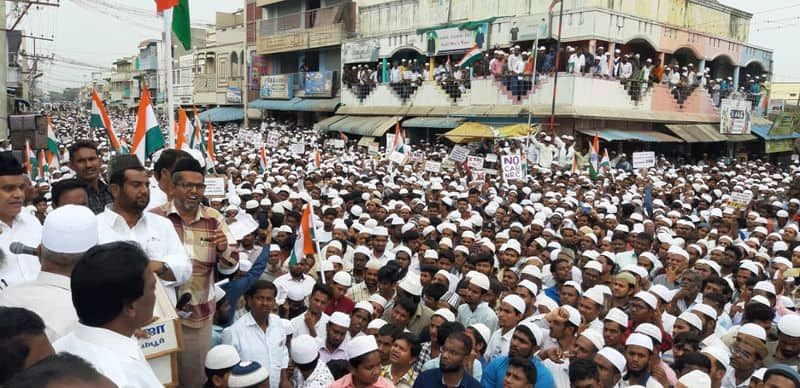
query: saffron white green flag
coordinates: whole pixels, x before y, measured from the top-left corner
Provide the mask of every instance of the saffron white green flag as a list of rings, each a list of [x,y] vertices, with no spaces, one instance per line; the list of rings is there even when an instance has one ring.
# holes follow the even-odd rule
[[[150,101],[149,91],[145,88],[143,88],[139,106],[131,153],[135,154],[143,164],[155,151],[165,146],[166,143],[152,107]]]

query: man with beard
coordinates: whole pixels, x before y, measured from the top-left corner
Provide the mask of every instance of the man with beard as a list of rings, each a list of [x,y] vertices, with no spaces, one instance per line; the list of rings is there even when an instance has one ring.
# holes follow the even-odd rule
[[[165,217],[169,220],[180,240],[180,246],[188,255],[192,262],[193,268],[190,280],[179,288],[180,295],[189,294],[192,299],[182,308],[183,319],[181,319],[184,342],[184,347],[178,358],[179,374],[181,386],[190,387],[200,386],[203,374],[202,368],[204,357],[209,351],[215,306],[214,289],[214,269],[229,273],[238,265],[237,243],[224,220],[224,216],[214,209],[201,204],[205,188],[205,171],[194,158],[185,158],[177,161],[172,170],[172,200],[153,209],[152,213]]]
[[[9,250],[9,244],[13,241],[19,241],[29,246],[39,246],[42,234],[42,227],[38,220],[30,213],[22,211],[25,198],[24,192],[26,184],[25,170],[10,152],[2,152],[0,156],[0,229],[2,237],[0,239],[1,255],[4,259],[6,265],[0,265],[0,290],[11,285],[33,281],[37,278],[41,268],[40,262],[36,256],[23,254],[12,254]]]
[[[347,314],[340,312],[335,312],[330,317],[326,326],[326,335],[323,337],[317,337],[317,341],[319,345],[320,361],[327,363],[332,360],[347,360],[347,342],[345,342],[347,332],[350,326],[350,318]]]
[[[89,208],[96,214],[103,212],[106,205],[112,202],[113,198],[109,188],[101,179],[101,160],[98,155],[97,145],[89,141],[78,141],[69,146],[69,167],[75,171],[77,179],[84,182],[88,185]]]
[[[482,387],[481,383],[467,373],[465,369],[465,365],[472,350],[473,342],[462,330],[451,334],[446,338],[439,363],[439,368],[430,369],[423,372],[418,376],[414,384],[413,388],[444,388],[449,387],[476,388]]]
[[[301,314],[291,319],[291,324],[293,328],[293,336],[297,336],[305,334],[315,338],[326,336],[326,327],[330,317],[323,312],[329,301],[333,296],[333,292],[329,286],[325,284],[318,283],[313,285],[313,290],[309,298],[308,309]]]
[[[605,347],[596,353],[593,359],[594,362],[597,366],[599,381],[603,388],[612,388],[617,386],[621,379],[622,374],[625,370],[626,362],[625,356],[614,348],[609,347]]]
[[[542,343],[544,335],[541,329],[533,323],[529,321],[523,321],[516,328],[512,337],[508,355],[495,357],[486,367],[483,373],[481,384],[487,388],[501,387],[508,368],[510,360],[517,357],[528,360],[536,368],[537,374],[537,380],[534,388],[550,388],[555,386],[552,374],[539,359],[535,355],[539,348],[539,344]]]
[[[113,197],[113,203],[107,206],[103,212],[98,215],[99,244],[115,241],[135,241],[142,247],[150,260],[149,267],[159,278],[167,289],[169,298],[175,303],[177,288],[188,281],[192,272],[192,266],[172,225],[167,219],[144,211],[149,201],[148,176],[135,155],[120,155],[109,162],[109,188]]]
[[[310,276],[306,274],[308,267],[305,260],[299,260],[295,263],[289,263],[289,273],[284,274],[275,279],[275,284],[278,290],[276,302],[281,306],[286,300],[290,287],[299,285],[302,289],[304,297],[310,296],[316,281]]]
[[[778,341],[768,342],[767,347],[769,352],[763,364],[768,367],[778,364],[784,364],[792,366],[800,365],[800,335],[800,316],[792,314],[781,317],[778,323]]]
[[[378,260],[370,259],[364,263],[363,280],[353,285],[348,291],[347,296],[355,303],[368,300],[369,296],[378,292],[378,272],[381,268],[381,264]],[[369,249],[363,246],[357,247],[353,258],[354,262],[354,274],[356,267],[360,262],[369,257]]]
[[[627,339],[625,345],[625,353],[627,369],[627,373],[621,382],[622,386],[640,385],[647,387],[659,387],[663,386],[651,375],[650,365],[650,361],[654,348],[652,340],[648,336],[638,333],[633,333]]]

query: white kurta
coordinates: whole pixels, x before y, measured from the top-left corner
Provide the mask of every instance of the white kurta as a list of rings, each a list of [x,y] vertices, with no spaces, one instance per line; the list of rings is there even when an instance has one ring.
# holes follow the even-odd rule
[[[120,388],[154,388],[163,386],[160,382],[147,362],[136,340],[132,337],[126,337],[118,333],[102,328],[93,327],[77,324],[74,331],[54,343],[54,349],[58,352],[65,352],[73,354],[82,358],[89,362],[97,371],[110,379]]]
[[[9,253],[9,245],[13,242],[20,242],[30,247],[37,247],[41,244],[42,230],[42,225],[36,217],[23,211],[14,218],[11,226],[0,220],[0,247],[5,258],[4,263],[0,265],[0,291],[12,285],[32,281],[36,279],[41,269],[41,267],[38,257],[30,255]]]
[[[50,343],[70,333],[78,322],[78,317],[71,298],[70,278],[65,276],[47,272],[40,272],[36,280],[13,286],[0,293],[0,306],[17,307],[25,308],[34,312],[41,317],[45,324],[45,331]]]

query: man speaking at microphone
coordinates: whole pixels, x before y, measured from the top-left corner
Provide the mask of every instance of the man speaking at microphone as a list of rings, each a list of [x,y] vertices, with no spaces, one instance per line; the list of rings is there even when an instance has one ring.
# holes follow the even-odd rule
[[[78,321],[78,317],[73,305],[70,282],[70,276],[75,265],[84,253],[97,244],[98,232],[96,216],[87,206],[65,205],[51,212],[45,220],[41,246],[36,249],[14,242],[11,246],[12,251],[20,249],[38,254],[41,259],[41,271],[36,280],[11,286],[0,294],[0,306],[19,307],[33,311],[41,317],[45,324],[45,333],[51,343],[69,333]]]
[[[25,193],[26,179],[24,175],[25,170],[18,160],[9,152],[0,152],[0,248],[4,257],[0,259],[0,292],[12,285],[35,280],[40,272],[41,266],[36,256],[25,254],[13,254],[8,250],[11,242],[17,241],[31,247],[38,247],[42,237],[42,226],[38,219],[31,214],[21,211],[25,201]]]

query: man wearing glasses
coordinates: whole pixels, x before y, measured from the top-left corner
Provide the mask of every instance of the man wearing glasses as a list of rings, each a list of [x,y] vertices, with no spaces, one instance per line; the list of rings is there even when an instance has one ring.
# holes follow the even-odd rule
[[[155,214],[166,217],[170,221],[182,244],[179,244],[188,255],[193,267],[191,278],[179,288],[179,295],[190,294],[192,299],[181,310],[184,342],[184,348],[179,357],[179,380],[182,386],[191,387],[201,386],[203,373],[203,361],[210,347],[213,316],[215,308],[214,287],[214,271],[216,267],[222,274],[230,274],[234,272],[238,264],[237,242],[231,233],[221,213],[202,204],[206,186],[203,166],[195,159],[181,159],[176,162],[172,172],[173,200],[151,210]]]

